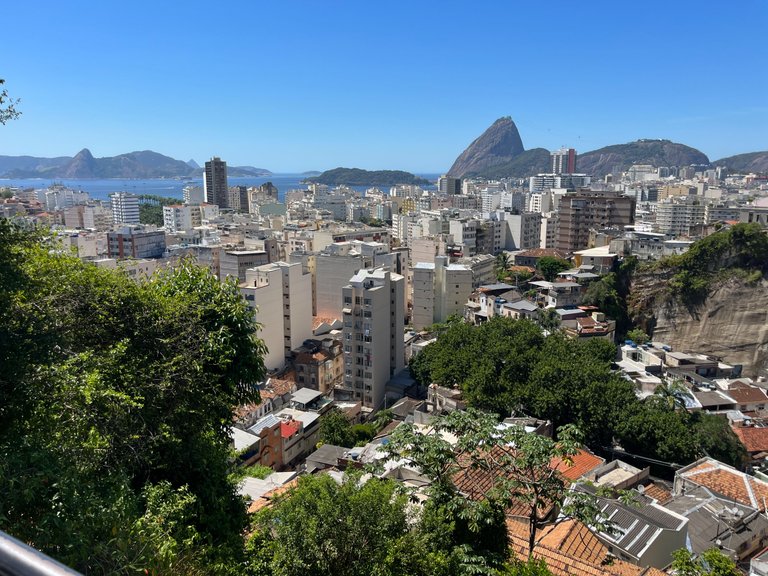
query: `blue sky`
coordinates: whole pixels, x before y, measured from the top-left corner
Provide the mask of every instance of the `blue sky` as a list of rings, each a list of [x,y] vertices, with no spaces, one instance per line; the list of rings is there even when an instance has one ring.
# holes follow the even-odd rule
[[[446,171],[458,154],[500,115],[514,118],[526,148],[571,146],[581,152],[641,138],[667,138],[699,148],[713,159],[742,152],[768,150],[768,2],[762,0],[734,2],[650,1],[559,1],[385,2],[320,0],[303,2],[57,2],[11,2],[3,8],[0,73],[10,94],[21,99],[22,117],[0,128],[0,155],[70,156],[87,146],[97,158],[147,148],[183,160],[220,156],[232,165],[252,165],[278,172],[321,170],[339,166],[433,172]]]

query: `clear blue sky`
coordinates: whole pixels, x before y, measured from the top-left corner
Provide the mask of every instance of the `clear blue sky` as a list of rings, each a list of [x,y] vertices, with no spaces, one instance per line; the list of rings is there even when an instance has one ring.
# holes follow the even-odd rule
[[[11,96],[21,98],[22,117],[0,128],[0,155],[71,156],[86,146],[98,157],[145,149],[200,163],[215,154],[235,165],[252,165],[278,172],[321,170],[339,166],[433,172],[446,171],[458,154],[500,115],[514,118],[526,148],[570,146],[582,151],[641,138],[666,138],[697,147],[712,158],[768,148],[768,1],[756,0],[732,2],[652,1],[482,1],[462,2],[338,1],[98,2],[12,1],[2,7],[0,73]]]

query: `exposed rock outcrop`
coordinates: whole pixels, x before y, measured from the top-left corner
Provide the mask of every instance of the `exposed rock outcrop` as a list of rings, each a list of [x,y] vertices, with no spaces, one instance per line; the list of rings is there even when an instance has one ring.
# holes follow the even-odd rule
[[[656,273],[640,274],[633,278],[630,299],[630,310],[636,321],[652,334],[654,340],[668,344],[676,351],[698,352],[723,358],[728,363],[742,364],[744,376],[768,376],[768,282],[763,280],[751,284],[737,277],[715,284],[701,305],[690,308],[677,299],[671,297],[665,289],[665,278]]]
[[[447,174],[454,177],[463,177],[470,174],[482,174],[488,168],[509,162],[524,152],[523,144],[517,128],[511,117],[506,116],[497,120],[479,137],[472,142],[456,160]]]

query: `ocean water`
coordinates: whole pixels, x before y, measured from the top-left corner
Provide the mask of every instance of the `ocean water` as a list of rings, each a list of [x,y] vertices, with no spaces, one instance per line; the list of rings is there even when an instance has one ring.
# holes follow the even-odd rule
[[[188,185],[204,186],[202,178],[181,180],[171,179],[4,179],[0,178],[0,187],[7,186],[27,188],[46,188],[55,183],[59,183],[76,190],[80,190],[88,193],[93,200],[108,200],[109,194],[116,192],[128,192],[138,194],[147,194],[181,199],[183,195],[183,188]],[[287,191],[307,189],[307,185],[301,183],[306,176],[299,174],[274,174],[270,176],[258,177],[247,177],[227,178],[230,186],[244,185],[249,186],[257,186],[267,182],[272,182],[278,189],[278,199],[282,202]],[[432,174],[421,174],[419,175],[433,181],[440,175]],[[359,192],[364,192],[367,187],[363,186],[352,187]],[[434,186],[426,186],[425,189],[434,188]]]

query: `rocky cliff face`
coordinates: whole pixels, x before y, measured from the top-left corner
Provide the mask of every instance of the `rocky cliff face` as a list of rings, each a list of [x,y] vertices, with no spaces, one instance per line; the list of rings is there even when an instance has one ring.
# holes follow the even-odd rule
[[[486,168],[510,162],[525,151],[517,127],[510,117],[504,117],[497,120],[458,157],[448,172],[451,177],[463,177],[470,174],[482,174]]]
[[[691,309],[669,296],[665,290],[665,278],[657,274],[638,274],[633,278],[630,299],[630,310],[634,317],[652,335],[654,340],[668,344],[676,351],[695,352],[721,357],[728,363],[743,365],[744,376],[768,376],[768,282],[764,280],[749,284],[738,278],[732,278],[716,285],[710,291],[703,304]]]

